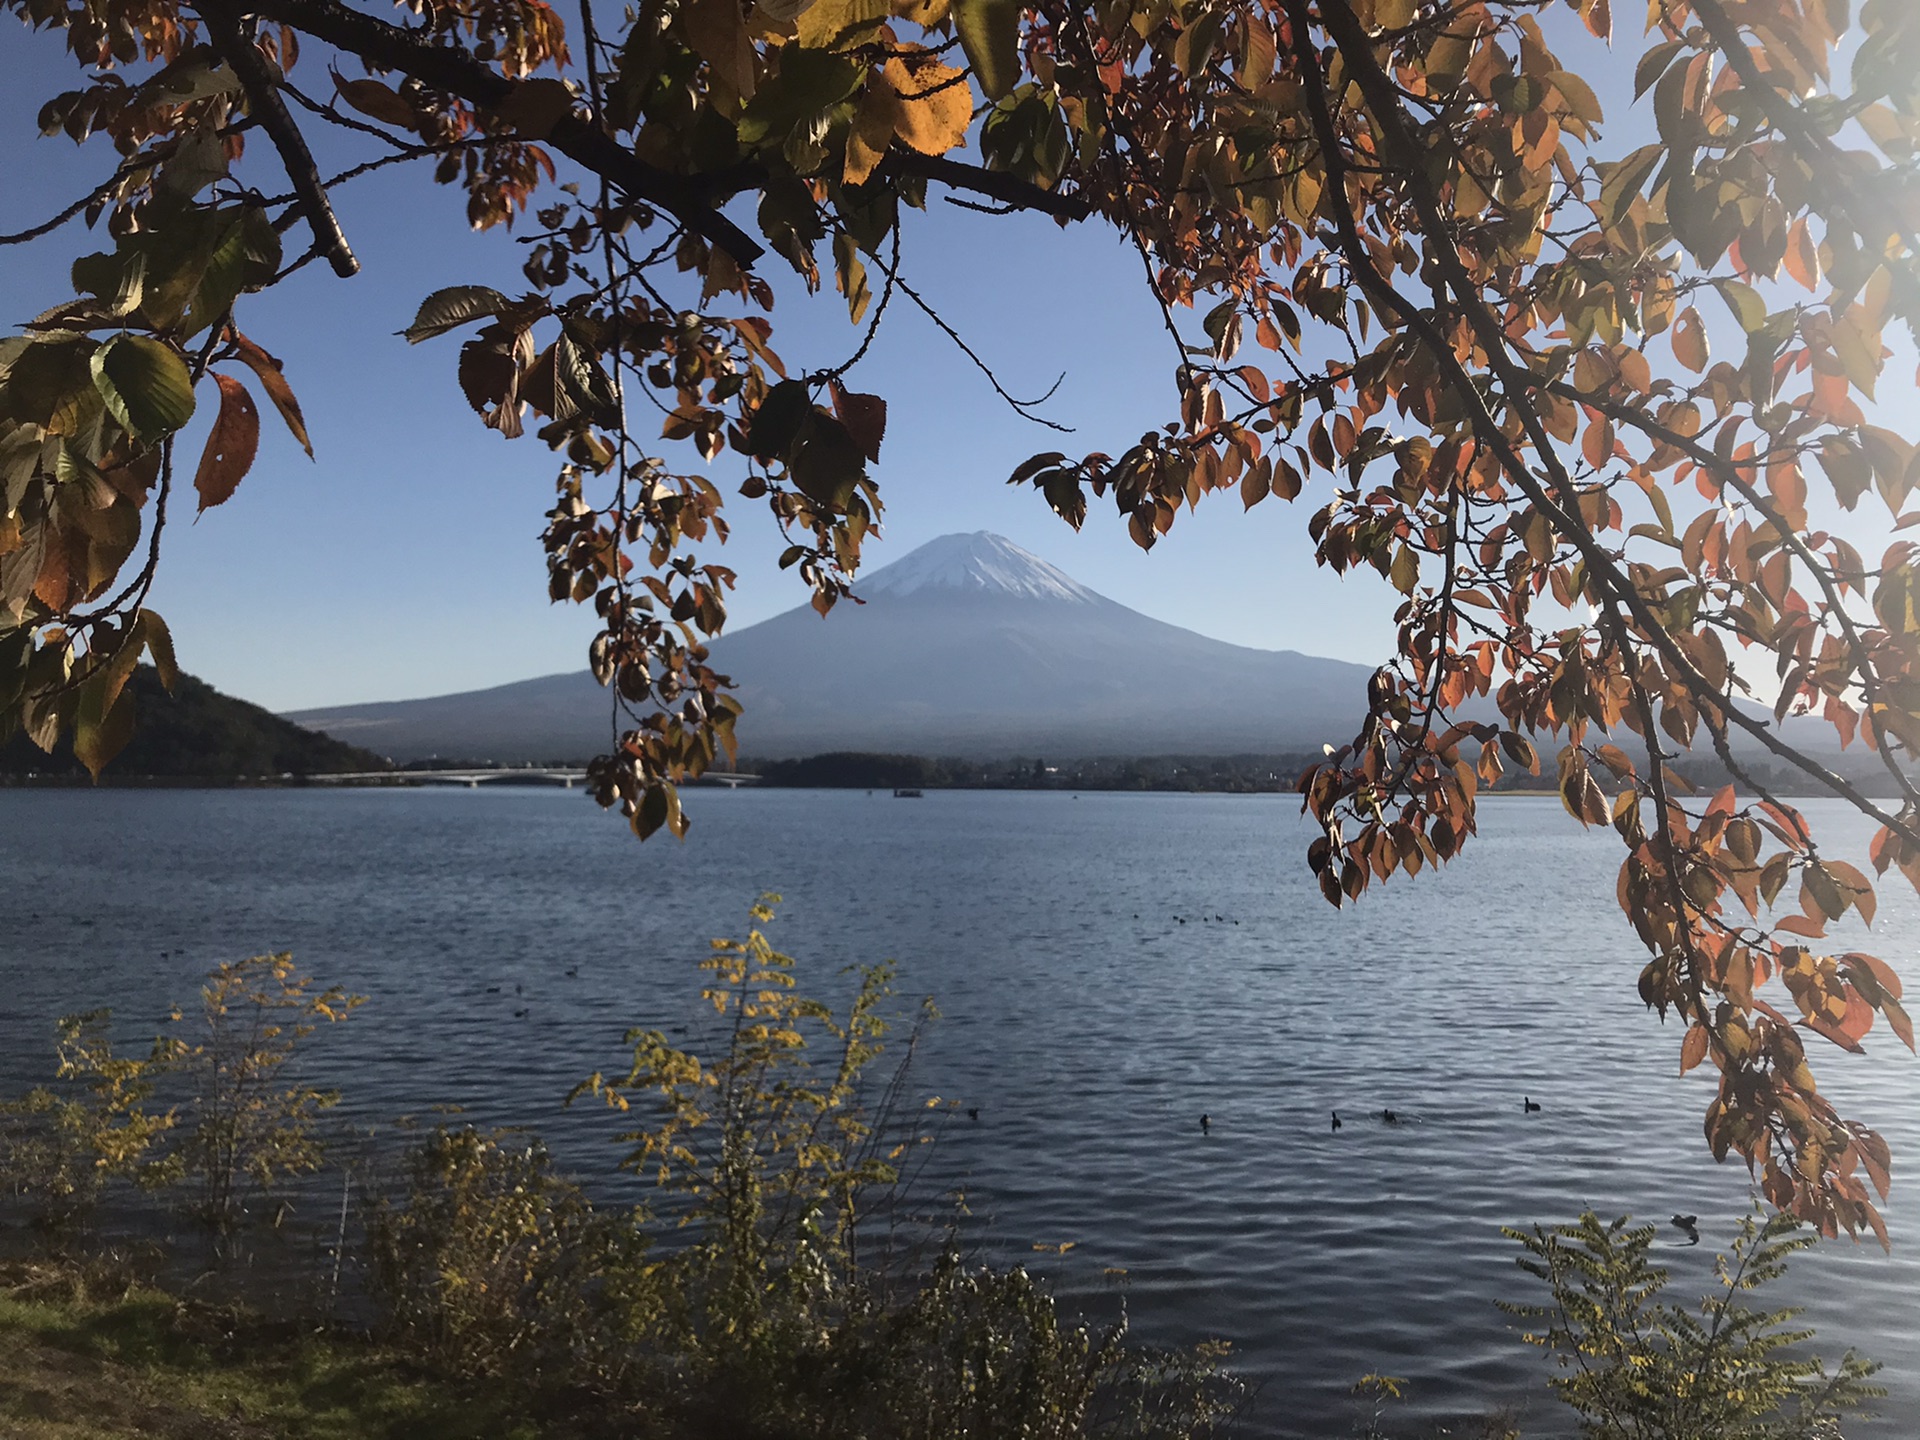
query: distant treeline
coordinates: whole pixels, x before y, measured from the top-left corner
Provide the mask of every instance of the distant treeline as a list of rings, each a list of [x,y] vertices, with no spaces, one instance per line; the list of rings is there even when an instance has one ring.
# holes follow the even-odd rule
[[[835,752],[799,759],[741,763],[741,770],[761,775],[765,786],[820,788],[907,788],[1261,792],[1290,791],[1312,758],[1306,755],[1112,757],[1056,762],[1037,757],[984,760],[859,752]]]
[[[1034,757],[986,760],[848,751],[794,759],[739,762],[740,772],[759,774],[766,787],[880,789],[1007,789],[1245,793],[1291,793],[1305,770],[1322,757],[1302,751],[1261,755],[1118,757],[1055,761]],[[1894,795],[1892,777],[1868,759],[1851,755],[1832,765],[1868,795]],[[1804,795],[1808,787],[1799,773],[1779,764],[1751,763],[1743,766],[1752,781],[1778,795]],[[1539,777],[1508,768],[1494,788],[1497,792],[1552,792],[1559,782],[1551,751],[1547,753]],[[1675,773],[1700,790],[1716,789],[1728,782],[1728,772],[1714,756],[1684,759],[1673,767]]]
[[[388,759],[296,725],[252,703],[226,696],[192,676],[182,674],[172,695],[166,691],[152,667],[140,666],[129,681],[137,716],[131,741],[103,772],[101,783],[160,780],[202,784],[238,780],[365,772],[392,768]],[[50,756],[21,733],[0,744],[0,783],[37,779],[83,783],[88,776],[65,741]]]

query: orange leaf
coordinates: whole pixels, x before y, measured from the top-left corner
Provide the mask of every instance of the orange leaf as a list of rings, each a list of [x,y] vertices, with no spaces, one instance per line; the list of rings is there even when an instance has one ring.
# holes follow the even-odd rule
[[[419,120],[412,106],[395,91],[380,81],[372,78],[343,80],[336,71],[332,77],[338,94],[351,108],[372,119],[407,130],[416,130]]]
[[[1817,290],[1822,274],[1817,247],[1813,240],[1805,216],[1795,221],[1789,232],[1784,261],[1789,274],[1804,288],[1810,292]]]
[[[1706,1057],[1710,1036],[1705,1026],[1695,1024],[1690,1026],[1683,1041],[1680,1059],[1680,1073],[1684,1075],[1699,1064]]]
[[[1865,1053],[1862,1046],[1840,1026],[1818,1015],[1810,1016],[1802,1022],[1806,1027],[1843,1049],[1855,1054]]]
[[[1782,516],[1790,526],[1803,530],[1807,524],[1806,508],[1807,484],[1797,464],[1789,462],[1769,466],[1767,472],[1767,485]]]
[[[254,460],[259,440],[259,415],[251,395],[240,381],[224,374],[213,374],[221,396],[221,407],[208,437],[195,478],[195,487],[199,497],[199,512],[223,503],[232,496]]]
[[[281,362],[243,335],[234,330],[232,337],[236,350],[236,357],[254,371],[266,393],[294,437],[311,458],[314,453],[299,405],[283,374]]]
[[[842,182],[850,187],[864,184],[885,155],[894,135],[894,114],[896,102],[883,83],[876,83],[860,97],[847,138]]]

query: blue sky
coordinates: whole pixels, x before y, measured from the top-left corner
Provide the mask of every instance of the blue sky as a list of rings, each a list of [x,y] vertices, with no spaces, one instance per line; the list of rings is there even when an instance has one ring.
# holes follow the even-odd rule
[[[225,690],[282,709],[442,693],[581,666],[591,615],[547,602],[539,535],[556,464],[537,439],[508,442],[481,428],[453,383],[454,338],[411,347],[395,336],[430,289],[467,281],[523,290],[513,236],[468,232],[457,191],[431,186],[424,168],[398,167],[343,188],[336,201],[364,271],[348,282],[313,264],[271,294],[246,300],[242,327],[281,359],[305,409],[318,458],[310,463],[270,417],[257,465],[229,505],[170,527],[153,606],[171,622],[183,665]],[[1149,555],[1137,550],[1112,512],[1097,509],[1076,536],[1031,491],[1002,483],[1019,461],[1042,449],[1119,451],[1172,413],[1172,350],[1145,291],[1137,257],[1105,229],[975,215],[936,202],[904,235],[905,273],[994,366],[1013,394],[1035,395],[1065,377],[1046,414],[1077,432],[1059,437],[1012,415],[963,356],[902,302],[852,382],[889,398],[891,423],[878,472],[887,505],[884,540],[869,547],[870,568],[951,530],[997,530],[1110,596],[1158,618],[1241,644],[1375,661],[1391,653],[1393,592],[1363,578],[1344,582],[1314,566],[1304,526],[1330,485],[1319,478],[1293,507],[1271,499],[1247,515],[1229,494],[1184,517]],[[52,215],[111,169],[110,148],[36,136],[37,107],[78,73],[49,40],[9,23],[0,51],[0,205],[10,230]],[[805,602],[798,580],[773,568],[782,540],[759,506],[735,497],[726,559],[742,577],[731,611],[735,628]],[[0,315],[16,324],[70,294],[69,262],[107,242],[77,221],[44,241],[0,251]],[[855,341],[837,294],[806,298],[798,284],[782,284],[774,342],[791,367],[836,361]],[[328,89],[324,66],[311,56],[294,73],[312,92]],[[264,189],[280,181],[270,152],[247,157]],[[711,469],[730,493],[740,465],[724,455]],[[197,455],[203,415],[186,444]]]

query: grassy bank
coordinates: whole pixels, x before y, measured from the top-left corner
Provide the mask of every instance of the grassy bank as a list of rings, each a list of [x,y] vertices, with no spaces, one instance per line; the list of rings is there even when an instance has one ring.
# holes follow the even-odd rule
[[[151,1440],[463,1440],[545,1440],[548,1435],[593,1433],[593,1416],[568,1416],[563,1431],[534,1419],[527,1387],[434,1377],[397,1352],[353,1336],[305,1332],[297,1326],[270,1323],[242,1311],[195,1303],[149,1288],[112,1266],[35,1262],[0,1267],[0,1433],[12,1440]]]

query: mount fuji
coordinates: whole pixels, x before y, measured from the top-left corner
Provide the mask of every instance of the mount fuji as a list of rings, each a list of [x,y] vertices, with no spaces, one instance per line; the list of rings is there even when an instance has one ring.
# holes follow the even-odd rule
[[[1362,713],[1369,666],[1297,653],[1234,646],[1146,616],[1095,592],[1002,536],[981,532],[941,536],[862,579],[855,588],[864,604],[843,603],[824,619],[805,605],[725,636],[713,645],[713,664],[736,680],[745,712],[736,727],[743,759],[787,758],[837,750],[884,751],[990,759],[1020,754],[1077,759],[1105,755],[1277,753],[1350,740]],[[583,758],[607,747],[607,694],[582,670],[476,691],[416,700],[303,711],[288,718],[403,762],[435,755],[509,763]]]

